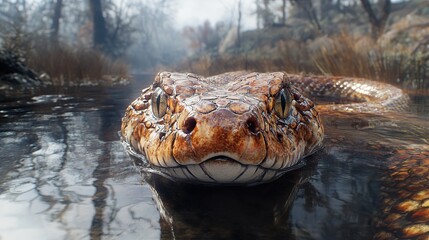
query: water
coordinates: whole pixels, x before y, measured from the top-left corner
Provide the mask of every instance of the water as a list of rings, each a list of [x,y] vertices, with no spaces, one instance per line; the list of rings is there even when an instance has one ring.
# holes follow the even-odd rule
[[[124,150],[117,134],[125,107],[139,94],[139,90],[150,83],[150,78],[131,86],[112,89],[88,88],[69,90],[67,94],[42,95],[0,103],[0,239],[56,239],[329,239],[370,239],[378,230],[377,219],[383,209],[382,202],[390,167],[395,158],[395,149],[404,146],[426,148],[429,140],[429,97],[424,95],[413,97],[419,101],[413,104],[412,113],[380,115],[325,115],[324,120],[327,127],[327,136],[324,149],[308,159],[307,167],[290,173],[273,183],[254,187],[204,187],[173,183],[159,177],[140,173]]]

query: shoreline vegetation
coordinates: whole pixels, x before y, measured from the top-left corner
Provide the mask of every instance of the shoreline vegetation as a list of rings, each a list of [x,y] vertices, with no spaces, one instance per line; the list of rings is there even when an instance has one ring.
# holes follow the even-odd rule
[[[33,73],[26,76],[42,82],[44,85],[58,87],[100,85],[111,86],[119,84],[128,84],[130,78],[127,63],[122,59],[114,59],[110,56],[97,49],[83,46],[71,46],[64,43],[57,43],[53,44],[46,39],[38,37],[31,37],[31,35],[24,40],[14,38],[4,42],[0,49],[1,62],[5,65],[19,65],[23,68],[27,68]],[[25,73],[19,72],[12,72],[17,69],[3,67],[0,71],[0,78],[7,74],[16,73],[26,75]]]
[[[286,26],[250,31],[242,33],[240,42],[221,54],[216,52],[202,51],[180,63],[174,70],[184,70],[204,75],[212,75],[227,71],[243,70],[258,71],[284,71],[288,73],[356,77],[385,82],[399,86],[405,89],[429,89],[429,18],[416,15],[408,15],[404,17],[398,17],[387,26],[385,31],[376,38],[372,37],[369,31],[359,32],[355,30],[343,28],[332,34],[321,33],[311,29],[307,29],[313,36],[305,39],[293,37],[296,29]],[[302,26],[301,30],[305,32],[306,27]]]
[[[123,16],[124,10],[113,12],[115,2],[110,2],[101,7],[101,0],[89,1],[89,15],[84,19],[89,25],[82,25],[71,33],[79,36],[78,41],[72,41],[59,35],[59,16],[54,14],[52,18],[52,27],[45,33],[39,29],[29,32],[28,20],[19,22],[13,26],[4,25],[0,19],[0,26],[9,26],[0,30],[0,84],[0,91],[12,92],[17,89],[38,88],[49,86],[59,89],[76,86],[111,86],[129,84],[132,73],[166,71],[191,72],[202,75],[214,75],[229,71],[283,71],[290,73],[358,77],[391,83],[405,89],[429,89],[429,3],[421,0],[392,2],[388,0],[379,0],[372,5],[366,0],[355,0],[345,5],[340,1],[264,1],[261,12],[255,15],[260,23],[257,29],[240,31],[240,17],[237,24],[216,23],[213,27],[208,21],[197,27],[187,27],[180,33],[173,31],[164,18],[168,15],[169,7],[152,19],[144,19],[142,29],[138,29],[133,20],[136,16]],[[56,0],[66,11],[72,4]],[[141,5],[141,11],[151,11],[148,7]],[[151,26],[153,34],[138,31],[148,31]],[[283,2],[284,6],[273,5],[277,2]],[[290,5],[286,16],[286,2]],[[101,16],[103,21],[90,16]],[[20,65],[21,70],[13,69]],[[281,15],[277,9],[283,9]]]
[[[321,37],[305,44],[298,41],[279,41],[274,48],[259,48],[243,53],[216,55],[204,54],[198,57],[187,59],[178,65],[175,70],[185,69],[190,72],[206,75],[212,75],[224,72],[242,70],[267,72],[268,71],[284,71],[288,73],[356,77],[385,82],[400,86],[407,89],[429,89],[429,54],[422,51],[400,45],[380,43],[375,43],[372,39],[363,37],[356,38],[347,34],[341,34],[336,36],[326,37]]]
[[[57,45],[44,47],[40,46],[29,51],[20,51],[0,50],[0,100],[32,95],[51,89],[56,91],[63,92],[70,87],[100,86],[109,87],[129,84],[131,80],[128,71],[128,65],[122,60],[113,60],[108,56],[97,50],[82,47],[74,48],[67,46],[61,46]]]
[[[87,86],[96,85],[111,86],[128,84],[130,80],[128,71],[128,67],[125,61],[120,59],[115,60],[99,51],[91,48],[79,47],[74,48],[66,45],[59,45],[46,48],[38,47],[31,51],[27,58],[28,66],[38,72],[46,73],[50,80],[52,86]]]

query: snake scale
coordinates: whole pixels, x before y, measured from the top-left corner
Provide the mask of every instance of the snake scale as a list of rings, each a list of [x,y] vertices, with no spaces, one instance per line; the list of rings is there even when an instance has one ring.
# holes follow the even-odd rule
[[[264,73],[231,72],[209,77],[204,77],[188,73],[178,73],[162,72],[157,75],[152,85],[142,90],[142,94],[129,105],[122,120],[121,136],[130,154],[144,160],[147,171],[156,173],[175,180],[205,184],[250,185],[273,181],[289,171],[301,167],[305,157],[312,154],[321,147],[324,137],[324,129],[319,112],[332,111],[375,112],[379,113],[406,108],[409,98],[399,89],[387,84],[355,78],[295,75],[280,72]],[[405,201],[399,201],[386,197],[384,201],[389,204],[379,224],[381,229],[388,229],[377,234],[375,238],[379,239],[406,238],[429,239],[429,192],[427,183],[422,183],[411,190],[403,191]],[[417,178],[429,180],[427,151],[421,159],[415,159],[423,168],[418,172],[406,171],[391,173],[393,181],[404,181],[404,175],[418,175]],[[304,96],[311,96],[334,99],[346,104],[318,106]]]

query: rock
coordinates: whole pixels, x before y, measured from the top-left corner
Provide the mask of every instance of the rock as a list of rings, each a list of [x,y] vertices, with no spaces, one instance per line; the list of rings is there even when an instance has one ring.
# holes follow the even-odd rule
[[[27,95],[34,94],[38,90],[46,85],[38,76],[37,73],[32,70],[26,66],[21,58],[16,54],[10,51],[6,51],[2,50],[0,53],[0,101],[4,100],[4,99],[21,97]]]

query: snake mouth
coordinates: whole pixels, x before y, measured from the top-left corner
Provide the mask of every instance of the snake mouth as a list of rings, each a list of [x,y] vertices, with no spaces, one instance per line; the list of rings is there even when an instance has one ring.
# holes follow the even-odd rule
[[[216,155],[218,156],[214,156],[207,159],[202,162],[211,162],[209,161],[218,162],[233,162],[242,164],[238,161],[238,160],[232,157],[231,157],[224,155]]]

